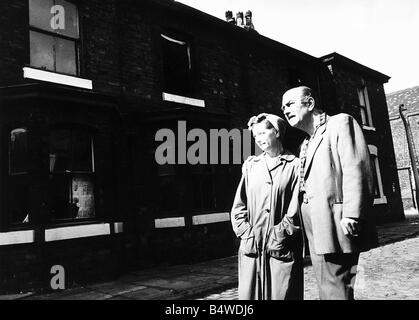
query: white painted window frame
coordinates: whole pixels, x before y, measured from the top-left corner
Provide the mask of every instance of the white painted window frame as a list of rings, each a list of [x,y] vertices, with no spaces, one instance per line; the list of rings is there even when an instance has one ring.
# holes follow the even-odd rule
[[[379,165],[378,156],[378,149],[376,146],[372,145],[368,145],[369,151],[371,155],[376,156],[374,157],[378,186],[380,197],[381,198],[375,198],[374,201],[374,205],[379,204],[385,204],[387,203],[387,199],[385,195],[384,194],[382,182],[381,173]]]
[[[357,89],[358,93],[359,102],[361,106],[365,107],[366,115],[365,112],[362,112],[361,116],[365,117],[367,124],[362,124],[363,129],[372,131],[376,131],[375,127],[374,127],[372,119],[372,115],[368,92],[368,90],[366,84],[364,80],[362,80],[362,87]]]

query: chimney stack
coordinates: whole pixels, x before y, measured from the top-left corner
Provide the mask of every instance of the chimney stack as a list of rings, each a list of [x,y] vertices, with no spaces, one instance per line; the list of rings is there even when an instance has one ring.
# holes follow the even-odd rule
[[[252,22],[252,12],[249,10],[248,10],[245,15],[245,24],[244,28],[249,31],[252,30],[254,30],[254,26]]]
[[[226,21],[229,23],[231,23],[235,25],[236,23],[235,18],[234,20],[232,11],[226,11],[225,14]]]
[[[242,27],[244,26],[243,12],[238,12],[236,15],[236,20],[237,26]]]

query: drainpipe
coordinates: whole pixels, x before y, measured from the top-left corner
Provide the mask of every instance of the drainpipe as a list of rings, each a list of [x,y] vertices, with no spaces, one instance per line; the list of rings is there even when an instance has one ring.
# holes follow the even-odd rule
[[[419,178],[417,165],[416,156],[414,149],[414,142],[411,130],[410,125],[406,116],[406,115],[402,112],[407,110],[403,103],[399,106],[399,112],[404,125],[407,137],[408,147],[411,164],[413,174],[415,183],[415,194],[416,208],[419,208]],[[415,115],[413,114],[409,114],[408,116]]]

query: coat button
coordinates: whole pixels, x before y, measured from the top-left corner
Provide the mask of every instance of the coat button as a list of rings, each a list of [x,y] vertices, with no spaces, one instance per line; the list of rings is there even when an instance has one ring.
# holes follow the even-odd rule
[[[270,211],[270,209],[265,209],[265,210],[268,214]]]

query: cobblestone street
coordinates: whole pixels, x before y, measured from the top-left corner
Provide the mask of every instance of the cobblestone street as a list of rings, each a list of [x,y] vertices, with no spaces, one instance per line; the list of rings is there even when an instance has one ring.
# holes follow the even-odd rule
[[[355,299],[362,300],[383,300],[387,299],[404,300],[419,299],[419,237],[417,237],[382,246],[361,254],[358,269],[358,273],[355,285]],[[307,266],[304,271],[305,288],[304,299],[309,300],[318,300],[318,294],[312,266]],[[201,299],[205,300],[238,300],[237,288],[233,288],[219,293],[211,294]]]

